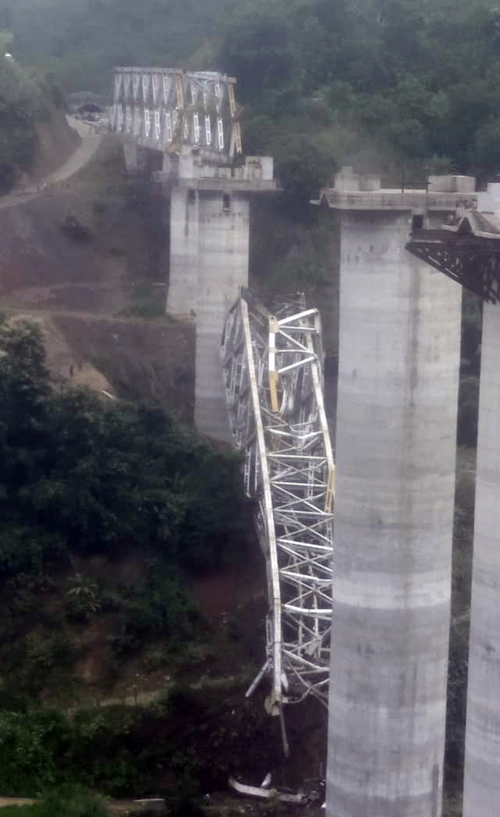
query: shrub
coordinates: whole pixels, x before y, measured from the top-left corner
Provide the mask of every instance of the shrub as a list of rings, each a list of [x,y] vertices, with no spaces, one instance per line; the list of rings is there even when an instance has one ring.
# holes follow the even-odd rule
[[[78,573],[71,578],[71,587],[66,594],[66,610],[69,618],[77,623],[84,623],[88,621],[91,616],[101,610],[100,590],[97,583]]]
[[[109,640],[116,655],[138,649],[145,641],[160,636],[173,644],[190,639],[196,636],[200,618],[198,607],[187,595],[184,584],[180,576],[162,566],[157,560],[152,560],[147,580],[138,586],[128,590],[122,597],[122,622],[120,632]]]
[[[336,168],[336,163],[335,159],[319,140],[311,136],[286,136],[273,141],[273,148],[276,158],[277,174],[283,189],[288,195],[302,202],[307,202],[322,187],[326,186],[330,181]]]
[[[83,787],[71,786],[65,786],[48,792],[37,806],[37,811],[32,817],[109,817],[109,810],[104,799],[96,793]]]

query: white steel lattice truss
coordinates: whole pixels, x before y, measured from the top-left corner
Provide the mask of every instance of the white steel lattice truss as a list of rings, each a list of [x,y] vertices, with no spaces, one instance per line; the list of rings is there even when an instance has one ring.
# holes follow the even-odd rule
[[[242,154],[241,133],[238,107],[235,96],[235,79],[216,72],[195,72],[176,69],[145,67],[119,67],[114,69],[113,98],[111,130],[148,148],[170,152],[186,145],[225,157],[234,157],[235,153]]]
[[[245,455],[244,476],[246,495],[257,500],[257,527],[261,546],[266,557],[270,608],[267,630],[267,657],[263,668],[248,691],[248,696],[267,672],[272,678],[271,710],[277,715],[283,703],[295,702],[312,693],[327,705],[332,605],[333,509],[335,468],[323,400],[322,343],[320,317],[317,309],[306,309],[303,295],[270,314],[247,289],[230,311],[224,331],[221,352],[227,400],[234,443]]]

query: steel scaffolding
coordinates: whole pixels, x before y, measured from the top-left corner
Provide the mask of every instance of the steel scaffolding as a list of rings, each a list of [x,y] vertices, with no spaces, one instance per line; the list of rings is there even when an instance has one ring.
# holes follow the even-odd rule
[[[332,609],[333,508],[335,469],[323,398],[323,354],[320,316],[317,309],[306,309],[304,296],[300,295],[281,305],[271,314],[249,290],[244,290],[228,316],[223,336],[221,354],[232,435],[237,448],[244,453],[244,480],[246,495],[256,501],[256,520],[259,539],[266,560],[270,606],[267,624],[266,662],[246,694],[251,694],[264,675],[269,674],[272,680],[272,690],[268,703],[270,712],[280,714],[282,704],[296,702],[311,694],[327,705]]]

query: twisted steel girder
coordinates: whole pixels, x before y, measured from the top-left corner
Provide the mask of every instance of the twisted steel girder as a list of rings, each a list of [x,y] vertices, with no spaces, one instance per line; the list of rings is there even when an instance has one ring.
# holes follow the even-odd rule
[[[317,309],[306,309],[304,296],[300,295],[279,307],[274,314],[269,313],[249,290],[244,290],[228,316],[223,336],[221,354],[232,434],[236,447],[244,453],[244,481],[246,494],[256,501],[256,524],[261,547],[266,559],[270,608],[268,616],[266,662],[247,694],[251,693],[265,673],[271,674],[270,712],[278,713],[283,703],[297,702],[311,693],[327,705],[332,610],[333,505],[335,469],[323,398],[323,355],[320,317]]]

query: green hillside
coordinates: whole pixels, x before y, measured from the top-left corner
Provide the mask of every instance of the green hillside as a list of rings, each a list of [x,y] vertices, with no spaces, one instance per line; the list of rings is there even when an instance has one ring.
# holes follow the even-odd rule
[[[26,69],[0,58],[0,193],[10,188],[20,172],[28,170],[33,159],[35,144],[35,123],[39,120],[47,117],[51,106],[62,103],[62,99],[54,83],[42,72],[32,69]],[[12,38],[10,34],[0,32],[0,53],[4,53],[11,46]]]
[[[117,64],[161,64],[224,69],[239,76],[239,99],[248,106],[247,141],[249,149],[272,146],[292,164],[287,176],[297,176],[295,155],[315,151],[315,157],[305,157],[306,166],[312,165],[311,182],[315,181],[323,168],[324,158],[343,160],[353,153],[352,132],[356,134],[355,152],[368,163],[407,165],[407,174],[451,166],[462,172],[495,173],[499,159],[500,106],[499,73],[500,10],[483,0],[467,4],[453,0],[338,0],[277,0],[249,3],[242,0],[209,0],[201,4],[192,0],[145,0],[140,4],[125,0],[0,0],[0,26],[14,32],[14,52],[22,61],[52,69],[66,90],[109,91],[111,67]],[[291,138],[289,149],[282,144]]]

